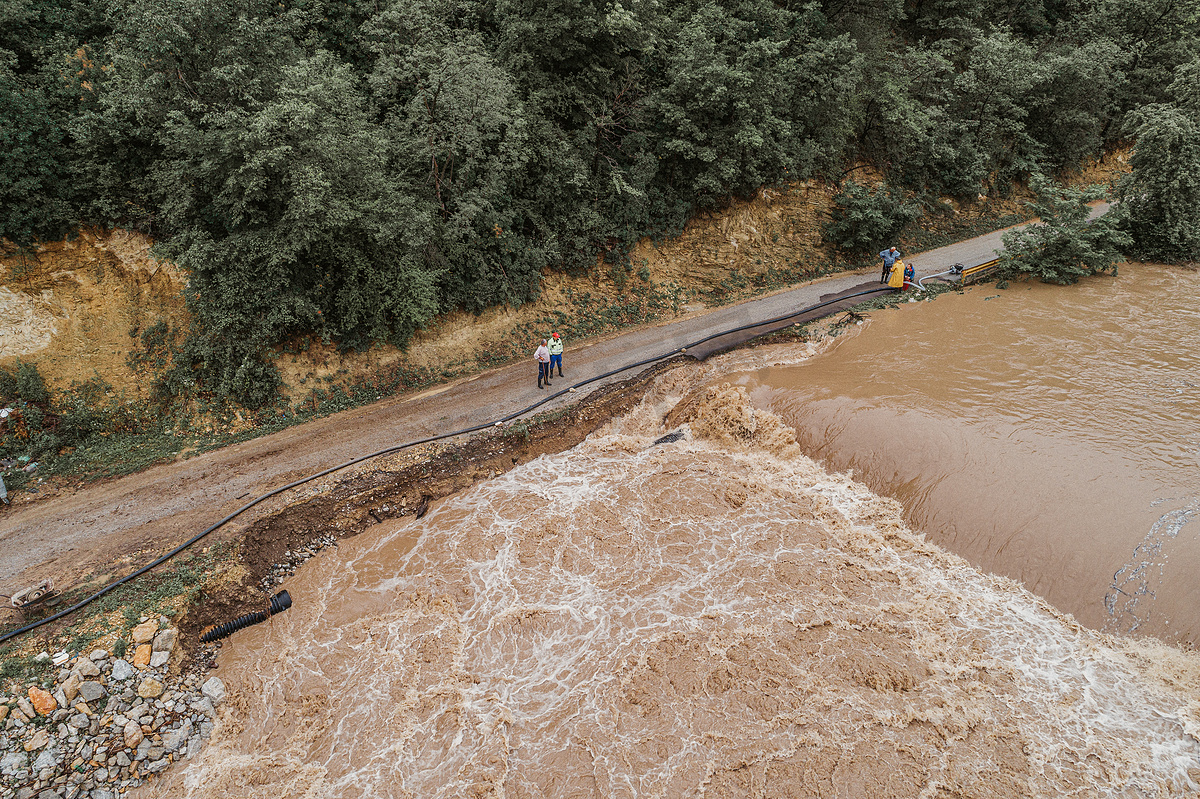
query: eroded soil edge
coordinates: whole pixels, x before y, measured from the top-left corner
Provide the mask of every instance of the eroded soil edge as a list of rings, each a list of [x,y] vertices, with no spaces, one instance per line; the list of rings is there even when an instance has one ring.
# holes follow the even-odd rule
[[[576,445],[609,420],[630,410],[640,401],[651,381],[658,375],[687,361],[681,357],[655,366],[630,379],[594,390],[573,405],[526,422],[518,422],[439,449],[427,458],[401,468],[383,468],[366,472],[337,485],[329,492],[289,506],[248,526],[237,541],[236,556],[244,568],[233,570],[241,579],[206,585],[179,623],[186,662],[201,654],[200,634],[207,628],[264,607],[275,587],[263,592],[263,582],[273,583],[276,566],[288,562],[288,554],[324,538],[346,539],[388,519],[421,513],[429,502],[454,494],[545,454],[559,453]]]

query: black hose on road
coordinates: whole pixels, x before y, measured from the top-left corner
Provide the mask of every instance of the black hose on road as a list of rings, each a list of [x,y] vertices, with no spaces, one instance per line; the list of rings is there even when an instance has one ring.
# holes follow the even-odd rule
[[[145,566],[105,587],[70,607],[45,618],[0,635],[0,644],[39,627],[67,616],[170,559],[249,509],[272,497],[291,489],[370,459],[420,445],[476,432],[503,424],[533,411],[570,391],[627,371],[662,361],[717,338],[783,321],[854,297],[893,291],[890,287],[882,286],[814,304],[794,312],[762,321],[747,324],[704,337],[667,353],[630,364],[579,382],[568,388],[562,389],[524,408],[494,421],[388,447],[353,459],[302,478],[257,497]]]

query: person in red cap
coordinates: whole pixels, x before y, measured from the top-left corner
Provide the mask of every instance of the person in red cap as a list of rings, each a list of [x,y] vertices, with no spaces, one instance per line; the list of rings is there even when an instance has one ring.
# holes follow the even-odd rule
[[[557,365],[558,374],[559,378],[563,376],[562,367],[562,355],[564,347],[559,333],[554,332],[548,344],[548,349],[550,357],[550,373],[551,377]]]

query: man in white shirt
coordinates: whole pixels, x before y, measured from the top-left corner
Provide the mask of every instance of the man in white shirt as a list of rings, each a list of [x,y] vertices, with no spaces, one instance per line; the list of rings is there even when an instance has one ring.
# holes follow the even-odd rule
[[[542,339],[539,346],[535,352],[535,359],[538,363],[538,388],[541,389],[550,385],[549,376],[550,357],[546,339]]]

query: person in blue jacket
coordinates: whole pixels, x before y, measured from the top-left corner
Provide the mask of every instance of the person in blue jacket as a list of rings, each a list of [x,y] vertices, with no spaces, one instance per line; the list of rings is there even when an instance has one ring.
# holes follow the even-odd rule
[[[907,290],[915,285],[915,266],[911,263],[906,263],[904,269],[903,275],[904,281],[904,290]]]
[[[880,252],[879,255],[883,260],[883,266],[880,283],[888,283],[890,274],[895,261],[901,257],[900,251],[894,246]]]

